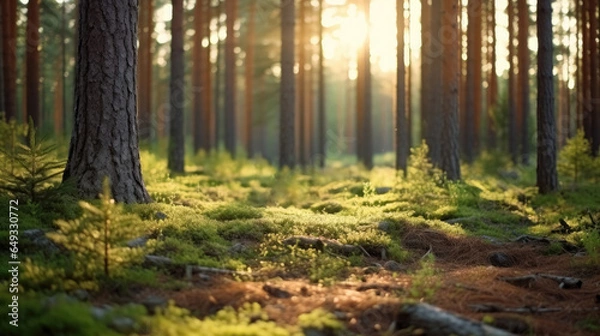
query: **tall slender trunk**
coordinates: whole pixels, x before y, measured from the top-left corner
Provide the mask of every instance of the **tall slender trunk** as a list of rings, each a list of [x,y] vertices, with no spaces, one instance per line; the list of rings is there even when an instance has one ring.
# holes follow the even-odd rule
[[[207,19],[204,15],[204,5],[202,0],[197,0],[194,9],[194,31],[192,55],[193,62],[192,67],[192,92],[193,96],[192,109],[192,128],[193,144],[194,154],[205,147],[203,143],[205,130],[203,125],[207,122],[204,119],[204,110],[205,104],[203,100],[205,98],[204,91],[206,88],[204,85],[204,74],[206,63],[203,59],[204,54],[203,49],[202,42],[204,38],[204,32],[203,27]]]
[[[508,86],[508,93],[507,97],[508,101],[508,138],[509,152],[513,163],[516,164],[519,162],[518,157],[519,156],[518,149],[518,138],[519,134],[517,130],[517,125],[516,94],[515,85],[516,87],[515,71],[515,45],[514,41],[515,37],[514,8],[513,0],[508,0],[507,10],[508,14],[508,31],[509,35],[508,48],[509,73]]]
[[[496,35],[495,31],[496,25],[495,15],[496,15],[495,1],[485,2],[489,4],[488,13],[488,26],[487,30],[490,37],[488,40],[488,61],[490,65],[489,69],[488,77],[487,108],[488,113],[487,128],[487,145],[488,149],[495,149],[497,146],[496,121],[495,114],[497,113],[498,105],[498,87],[496,69]]]
[[[458,109],[460,70],[460,51],[459,31],[457,21],[459,4],[459,0],[445,0],[443,3],[442,27],[444,27],[443,41],[442,68],[442,82],[443,90],[442,99],[443,109],[441,135],[441,167],[449,180],[457,180],[461,179],[459,157],[459,133]]]
[[[466,111],[466,123],[465,136],[467,143],[465,154],[466,162],[473,162],[479,150],[479,130],[481,117],[482,103],[482,39],[482,0],[469,0],[468,7],[468,18],[467,39],[468,43],[467,56],[466,96],[464,107]]]
[[[236,91],[236,59],[234,50],[236,45],[235,38],[235,31],[234,27],[237,14],[237,0],[225,0],[227,36],[225,42],[225,92],[224,113],[225,119],[224,123],[225,147],[228,152],[234,157],[236,153],[237,142],[236,131]]]
[[[430,140],[429,129],[429,116],[431,108],[431,84],[431,62],[432,39],[431,24],[431,5],[426,1],[421,1],[421,41],[422,45],[421,50],[421,73],[420,84],[420,107],[421,139],[427,141],[428,145]]]
[[[318,147],[317,152],[319,168],[324,168],[326,160],[326,112],[325,99],[324,56],[324,45],[323,38],[324,34],[323,29],[323,14],[324,0],[320,0],[319,3],[318,28],[319,40],[319,54],[318,77]]]
[[[370,0],[361,0],[362,10],[365,16],[367,27],[365,40],[362,47],[358,49],[357,66],[357,119],[356,123],[357,139],[357,151],[359,162],[363,164],[367,169],[371,169],[373,165],[372,120],[372,100],[370,54]]]
[[[520,124],[519,128],[521,132],[521,163],[525,165],[529,164],[530,145],[529,136],[529,122],[530,106],[529,97],[530,93],[529,86],[529,73],[530,63],[529,59],[530,55],[528,44],[529,12],[526,0],[518,0],[518,23],[519,27],[518,32],[518,56],[519,96],[520,105],[519,109],[520,119]]]
[[[40,23],[40,17],[39,8],[40,0],[30,0],[27,5],[26,52],[26,88],[27,110],[27,114],[32,120],[35,127],[40,129],[41,125],[40,96],[40,78],[39,53],[40,37],[39,33]]]
[[[17,12],[17,0],[5,0],[1,2],[2,10],[2,43],[3,61],[2,65],[4,84],[4,104],[3,109],[6,120],[17,119],[17,106],[16,83],[17,76],[16,57],[16,48],[17,36],[16,32]]]
[[[600,149],[600,86],[599,79],[600,72],[598,68],[599,66],[598,38],[600,38],[598,31],[598,1],[592,1],[589,5],[588,11],[589,25],[590,71],[590,106],[592,130],[592,135],[591,139],[592,153],[594,156],[598,156]]]
[[[552,13],[551,0],[538,0],[537,5],[537,25],[538,47],[538,59],[537,78],[538,82],[537,103],[537,130],[538,134],[537,163],[537,184],[540,193],[545,194],[558,189],[558,181],[556,169],[556,129],[554,117],[554,94],[553,71]]]
[[[184,63],[184,50],[183,41],[184,37],[183,26],[183,17],[184,13],[183,4],[183,0],[172,0],[172,5],[173,11],[171,27],[172,32],[171,47],[171,56],[170,71],[171,75],[169,87],[170,96],[169,101],[170,126],[168,156],[168,166],[169,170],[176,173],[180,173],[184,171],[184,132],[185,134],[183,109],[185,100]]]
[[[294,32],[295,28],[295,7],[294,0],[281,0],[281,65],[280,102],[279,163],[280,168],[288,167],[292,170],[295,166],[295,110],[295,94],[294,71],[295,36]]]
[[[141,140],[150,140],[152,133],[152,47],[153,41],[152,34],[154,30],[153,19],[153,0],[140,1],[139,5],[140,11],[140,28],[138,32],[139,45],[138,60],[138,110],[139,136]]]
[[[395,118],[396,122],[395,132],[396,138],[395,144],[396,152],[396,170],[401,170],[406,172],[409,149],[409,144],[408,125],[406,115],[406,90],[405,83],[406,77],[405,70],[404,49],[405,45],[404,38],[405,31],[404,8],[404,0],[396,0],[396,7],[397,35],[397,61],[396,96],[396,114]]]
[[[297,106],[298,137],[299,165],[303,168],[307,167],[308,159],[308,152],[306,136],[307,132],[307,119],[306,96],[306,45],[306,0],[300,0],[299,5],[298,32],[298,63],[299,65],[297,77],[297,91],[298,95]]]
[[[255,34],[257,0],[251,0],[249,4],[249,15],[247,39],[246,49],[245,72],[245,122],[246,138],[245,140],[247,156],[251,159],[254,155],[253,132],[253,126],[254,122],[253,117],[254,93],[253,89],[254,85],[253,83],[254,75],[254,50],[256,41]]]

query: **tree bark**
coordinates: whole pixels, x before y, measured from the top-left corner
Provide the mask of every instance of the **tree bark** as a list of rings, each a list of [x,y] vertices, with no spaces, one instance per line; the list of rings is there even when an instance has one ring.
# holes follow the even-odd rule
[[[396,170],[401,170],[406,172],[408,155],[409,155],[409,144],[408,125],[406,115],[406,89],[405,84],[406,76],[404,54],[404,49],[405,45],[404,38],[405,29],[404,8],[404,0],[396,0],[396,7],[397,29],[397,67],[396,90],[396,126],[395,128],[396,142],[395,146],[396,150]]]
[[[170,108],[169,112],[170,118],[169,148],[168,155],[168,166],[169,170],[176,173],[180,173],[184,172],[184,157],[185,153],[184,144],[184,136],[185,132],[183,110],[185,102],[184,63],[183,30],[183,17],[184,13],[183,4],[183,0],[172,0],[173,11],[171,27],[172,32],[170,70],[171,74],[169,91],[170,93]]]
[[[237,144],[236,135],[236,74],[235,54],[234,50],[235,46],[235,31],[234,26],[236,18],[237,4],[237,0],[225,0],[227,38],[225,41],[225,92],[224,111],[225,123],[224,121],[225,149],[235,158]]]
[[[516,94],[515,85],[516,87],[515,71],[515,47],[514,43],[515,35],[514,0],[508,0],[507,10],[508,14],[508,31],[509,35],[508,48],[509,76],[508,81],[508,92],[507,96],[508,102],[508,142],[509,152],[513,163],[516,164],[519,162],[518,158],[519,154],[518,147],[518,139],[519,135],[517,128]]]
[[[153,0],[139,1],[140,11],[140,29],[138,33],[139,42],[138,63],[138,112],[139,134],[140,140],[150,140],[152,133],[152,49],[153,40],[152,33],[154,31],[153,16]]]
[[[287,167],[291,169],[295,167],[295,95],[294,70],[295,36],[294,32],[295,26],[295,7],[294,0],[281,0],[281,67],[280,102],[279,162],[279,168]]]
[[[2,10],[2,41],[3,45],[2,49],[3,55],[2,67],[4,83],[4,103],[3,110],[5,114],[5,120],[17,119],[16,102],[17,97],[16,92],[17,67],[16,65],[16,38],[17,0],[5,0],[1,2]]]
[[[442,57],[443,67],[442,75],[443,91],[442,99],[443,109],[441,135],[441,168],[446,174],[447,178],[454,181],[460,179],[458,114],[459,80],[460,76],[459,71],[459,64],[460,60],[459,49],[460,41],[458,40],[459,32],[457,22],[459,4],[457,0],[443,0],[443,13],[442,30],[439,32],[443,42],[443,53]]]
[[[551,0],[539,0],[537,4],[538,63],[537,76],[538,83],[537,104],[537,130],[538,134],[537,163],[537,184],[540,193],[544,194],[554,191],[558,189],[558,183],[556,167],[556,129],[554,117],[553,55],[552,28],[552,13]]]
[[[256,16],[257,0],[251,0],[250,2],[247,41],[245,67],[245,120],[246,138],[245,140],[247,156],[251,159],[254,155],[253,132],[253,126],[254,122],[253,118],[254,98],[253,82],[254,76],[254,48],[256,41],[255,35],[256,25]]]
[[[442,67],[444,42],[448,42],[445,37],[445,29],[442,25],[442,5],[443,1],[432,1],[431,10],[431,42],[427,54],[427,58],[423,60],[429,63],[430,71],[429,81],[425,82],[431,86],[430,96],[426,98],[431,100],[430,105],[430,109],[427,113],[428,121],[428,136],[427,143],[429,147],[429,152],[432,163],[437,167],[441,167],[442,163],[441,132],[443,129],[443,125],[442,121],[443,115],[442,109],[443,105],[442,97],[443,93],[442,80]],[[458,43],[458,30],[456,30],[456,36],[454,36],[454,42]]]
[[[102,184],[105,177],[109,178],[114,199],[119,202],[136,203],[146,203],[151,201],[142,179],[138,147],[136,111],[136,49],[138,9],[136,1],[108,0],[101,2],[90,0],[79,0],[78,45],[76,65],[75,106],[75,119],[67,163],[62,181],[73,179],[81,197],[86,198],[96,198],[102,191]],[[97,27],[107,27],[107,29],[97,29]]]
[[[588,8],[589,26],[590,70],[590,107],[592,130],[591,139],[592,155],[599,156],[600,146],[600,88],[599,77],[600,73],[599,69],[598,48],[599,45],[598,40],[600,36],[598,32],[598,1],[591,1]]]
[[[496,69],[496,35],[495,31],[496,25],[495,14],[496,10],[495,5],[495,1],[485,2],[489,5],[487,13],[488,17],[488,24],[487,31],[489,35],[488,42],[488,61],[490,65],[490,69],[488,75],[487,106],[487,149],[495,149],[497,146],[496,121],[495,115],[498,107],[498,87]]]
[[[421,41],[422,45],[421,50],[421,66],[420,91],[420,107],[421,139],[426,141],[429,145],[430,136],[429,135],[429,115],[431,108],[431,85],[428,84],[432,83],[431,78],[431,56],[432,44],[431,21],[431,5],[426,1],[421,1]]]
[[[357,151],[359,162],[363,164],[365,168],[369,169],[373,168],[372,116],[372,100],[371,77],[370,50],[370,0],[360,0],[363,14],[364,12],[367,27],[363,44],[358,50],[357,63],[357,107],[357,120],[356,124],[357,140]]]
[[[299,5],[298,32],[298,63],[299,65],[297,77],[297,92],[298,96],[297,105],[298,108],[297,113],[298,131],[299,135],[297,138],[298,142],[299,160],[300,167],[304,169],[308,164],[307,131],[308,124],[307,120],[308,116],[308,110],[306,104],[306,50],[307,46],[306,33],[306,10],[307,0],[300,0]]]
[[[319,3],[318,27],[319,41],[319,49],[318,96],[318,143],[317,150],[318,164],[320,168],[324,168],[326,160],[326,123],[325,90],[324,67],[324,47],[323,38],[324,34],[322,21],[323,17],[324,0],[320,0]]]
[[[464,107],[466,111],[466,122],[465,137],[466,141],[465,152],[465,158],[467,162],[471,163],[475,158],[479,150],[479,135],[480,119],[482,107],[482,72],[482,39],[481,35],[482,29],[482,0],[469,0],[468,4],[467,51],[466,83],[465,102]]]
[[[529,59],[530,55],[528,44],[529,14],[528,6],[526,0],[518,0],[518,62],[519,100],[519,118],[520,123],[519,128],[521,132],[520,136],[521,140],[521,163],[525,165],[529,164],[530,145],[528,127],[529,129],[529,118],[530,108],[529,97],[530,93],[529,86],[529,71],[530,63]]]
[[[41,125],[40,94],[40,59],[39,54],[40,36],[39,32],[40,24],[40,0],[30,0],[27,5],[26,52],[26,84],[27,116],[31,118],[35,127],[39,129]]]

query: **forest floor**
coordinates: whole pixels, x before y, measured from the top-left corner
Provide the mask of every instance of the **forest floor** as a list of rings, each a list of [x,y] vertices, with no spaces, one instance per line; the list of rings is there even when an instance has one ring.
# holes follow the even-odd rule
[[[126,254],[110,260],[111,277],[102,276],[102,239],[76,236],[93,246],[87,255],[71,253],[68,243],[43,238],[47,232],[65,233],[66,226],[57,225],[56,219],[67,219],[70,226],[97,224],[75,200],[22,205],[19,210],[20,230],[42,230],[42,236],[21,237],[20,309],[23,326],[18,330],[0,328],[0,333],[20,335],[317,335],[433,335],[430,324],[445,323],[442,317],[422,324],[406,314],[406,305],[426,303],[475,322],[524,335],[592,335],[600,333],[600,185],[593,180],[563,185],[560,192],[540,196],[534,186],[534,168],[512,167],[502,155],[485,155],[472,166],[463,166],[463,182],[450,182],[426,160],[426,150],[414,150],[406,178],[385,166],[389,158],[379,158],[381,165],[370,172],[351,165],[334,164],[322,172],[278,172],[264,161],[232,160],[223,154],[190,157],[186,175],[169,176],[165,161],[146,151],[142,152],[143,175],[153,203],[111,208],[115,232],[141,244],[124,248]],[[128,235],[118,230],[131,220],[134,214],[137,233]],[[106,205],[92,200],[91,204],[104,212]],[[2,241],[8,241],[8,231],[0,231]],[[6,274],[0,280],[8,286],[10,279]],[[118,265],[129,258],[131,262],[123,267]],[[5,292],[0,299],[10,301]],[[12,196],[1,196],[4,203]]]

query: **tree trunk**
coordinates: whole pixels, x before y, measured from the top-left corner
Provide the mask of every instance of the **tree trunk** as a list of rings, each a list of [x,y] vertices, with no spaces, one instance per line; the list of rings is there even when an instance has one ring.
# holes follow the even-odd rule
[[[139,42],[138,63],[138,112],[139,134],[140,140],[146,141],[151,139],[152,131],[152,49],[153,39],[152,34],[154,30],[153,19],[153,0],[139,1],[140,13],[140,29],[138,33]]]
[[[185,132],[183,110],[185,101],[184,62],[184,53],[183,40],[184,36],[183,27],[183,17],[184,13],[183,4],[183,0],[172,0],[173,9],[173,13],[171,25],[172,34],[171,43],[171,51],[170,70],[171,74],[169,91],[170,93],[170,107],[169,111],[170,119],[169,147],[168,156],[168,166],[169,170],[176,173],[180,173],[184,172],[184,157],[185,153],[184,146],[184,136]]]
[[[224,124],[225,146],[226,150],[234,157],[236,153],[236,103],[236,62],[234,50],[235,46],[235,33],[234,26],[236,18],[236,14],[237,0],[225,0],[227,38],[225,41],[225,92],[224,113],[225,120]]]
[[[591,144],[593,139],[592,138],[593,130],[591,98],[591,76],[590,65],[591,61],[590,56],[591,52],[590,45],[591,40],[589,26],[589,10],[591,0],[583,0],[581,8],[582,42],[582,69],[581,73],[582,79],[582,99],[581,103],[582,107],[582,124],[585,136],[589,143]]]
[[[363,46],[358,49],[357,66],[357,121],[356,125],[357,135],[357,151],[359,162],[363,164],[367,169],[371,169],[373,165],[372,124],[372,100],[370,54],[370,0],[361,0],[362,10],[365,16],[367,27]]]
[[[599,67],[598,52],[598,38],[600,38],[598,31],[598,1],[591,1],[588,8],[589,26],[590,70],[590,106],[592,130],[591,139],[592,155],[598,156],[600,148],[600,87],[599,78],[600,72],[598,68]]]
[[[489,6],[487,16],[488,14],[488,26],[487,30],[489,35],[488,42],[488,61],[490,65],[490,69],[488,75],[487,108],[487,149],[495,149],[497,146],[496,121],[495,114],[498,108],[498,87],[496,71],[496,35],[495,31],[496,25],[495,14],[496,10],[495,5],[495,1],[486,2]]]
[[[322,21],[323,17],[323,12],[324,0],[320,0],[319,5],[318,26],[319,42],[318,89],[318,146],[317,150],[318,164],[320,168],[324,168],[326,160],[326,129],[325,90],[324,67],[324,47],[323,38],[324,34]]]
[[[537,101],[537,129],[538,134],[537,163],[537,184],[540,193],[544,194],[554,191],[558,189],[558,183],[556,167],[556,129],[554,117],[553,55],[552,12],[551,0],[538,0],[537,5],[538,66],[537,73],[538,86]]]
[[[508,92],[507,96],[508,102],[508,138],[509,152],[513,163],[518,164],[518,136],[516,114],[516,92],[515,87],[516,83],[515,76],[515,50],[514,41],[515,37],[514,8],[513,0],[508,0],[507,10],[508,14],[508,31],[509,35],[508,48],[509,75],[508,82]]]
[[[479,132],[482,103],[481,93],[482,89],[482,0],[469,0],[468,5],[467,51],[466,88],[465,94],[466,98],[464,106],[466,113],[466,122],[465,137],[466,141],[465,152],[465,160],[470,163],[475,159],[479,149]]]
[[[530,145],[528,127],[529,129],[529,115],[530,111],[529,94],[529,72],[530,62],[529,60],[530,54],[528,46],[529,12],[526,0],[518,0],[518,67],[519,93],[520,97],[518,97],[520,104],[519,108],[520,122],[519,128],[521,132],[521,163],[525,165],[529,165],[529,159]]]
[[[245,140],[247,156],[251,159],[254,155],[253,134],[253,126],[254,122],[253,117],[254,92],[253,88],[254,86],[253,82],[254,76],[254,47],[256,42],[255,33],[257,0],[251,0],[250,2],[247,41],[245,67],[245,118],[246,138]]]
[[[396,0],[396,7],[397,29],[397,67],[396,90],[396,125],[395,129],[396,137],[396,170],[406,171],[409,151],[409,146],[408,125],[406,115],[406,105],[405,84],[406,76],[405,72],[404,49],[405,45],[404,38],[405,29],[404,10],[404,0]]]
[[[138,148],[136,108],[136,51],[137,1],[107,0],[102,2],[91,0],[79,0],[78,41],[75,95],[75,123],[73,129],[67,164],[63,176],[63,181],[73,179],[82,198],[96,198],[102,191],[102,182],[105,177],[110,178],[112,195],[117,202],[138,203],[151,202],[142,179]],[[110,29],[96,29],[103,26]]]
[[[2,49],[3,55],[2,67],[4,83],[4,104],[3,109],[6,120],[17,119],[16,102],[17,98],[16,91],[17,66],[16,63],[16,46],[17,36],[16,32],[17,6],[17,0],[4,0],[1,2],[2,10],[2,41],[3,45]]]
[[[202,46],[202,42],[205,37],[205,31],[204,27],[209,17],[204,15],[206,14],[205,0],[197,0],[194,9],[194,32],[192,56],[193,61],[192,70],[192,83],[193,105],[192,107],[193,141],[194,154],[202,149],[206,150],[206,125],[207,121],[205,118],[207,114],[205,112],[206,104],[204,100],[206,97],[205,91],[207,90],[205,80],[206,63],[204,47]]]
[[[201,59],[202,65],[201,70],[203,91],[202,89],[203,100],[203,106],[202,110],[203,114],[202,135],[202,147],[206,152],[210,152],[215,146],[215,110],[213,105],[212,82],[212,72],[210,35],[211,35],[210,22],[212,18],[211,13],[211,0],[201,0],[207,17],[203,21],[203,34],[207,39],[207,45],[202,50]]]
[[[215,82],[214,93],[215,126],[215,148],[220,149],[223,136],[223,126],[224,112],[222,108],[222,82],[223,50],[221,38],[218,36],[216,47]],[[217,33],[221,30],[222,25],[221,21],[222,7],[223,5],[222,0],[217,0],[217,5],[214,7],[217,20]]]
[[[432,1],[431,10],[431,33],[432,35],[430,48],[427,56],[429,61],[430,71],[429,81],[425,82],[431,86],[431,95],[427,98],[431,100],[430,105],[430,109],[427,113],[428,121],[428,131],[429,137],[427,143],[429,146],[429,152],[432,163],[440,168],[441,164],[441,150],[441,133],[443,125],[442,120],[443,116],[442,109],[443,104],[442,99],[443,92],[442,81],[442,68],[443,48],[444,42],[451,42],[446,40],[445,34],[446,30],[442,25],[442,3],[444,1]],[[456,30],[456,36],[453,37],[454,42],[458,43],[458,30]]]
[[[295,7],[294,0],[281,0],[281,65],[280,110],[280,130],[279,134],[280,140],[279,147],[279,168],[287,167],[293,169],[295,165],[295,94],[294,71],[295,36],[294,32],[295,26]]]
[[[3,60],[4,56],[3,47],[4,33],[3,35],[4,29],[4,25],[3,21],[6,20],[2,17],[4,16],[3,10],[4,5],[0,3],[0,28],[2,28],[2,33],[0,33],[0,112],[1,118],[5,118],[4,111],[5,113],[5,109],[4,94],[5,96],[4,87],[4,73]]]
[[[297,138],[298,142],[299,160],[299,164],[302,169],[306,168],[308,162],[307,133],[308,122],[307,121],[306,90],[306,47],[307,42],[306,37],[306,10],[307,0],[300,0],[299,4],[298,33],[298,61],[299,65],[297,77],[297,93],[298,97],[297,104],[297,114],[298,130],[299,135]]]
[[[428,84],[433,82],[431,80],[432,73],[431,71],[432,45],[431,20],[431,5],[426,1],[421,1],[421,41],[422,45],[421,50],[421,55],[420,102],[421,139],[426,141],[429,145],[430,138],[429,133],[429,114],[431,110],[431,96],[432,87]]]
[[[459,4],[458,0],[443,0],[443,16],[442,26],[444,29],[440,36],[443,42],[443,69],[442,73],[443,93],[442,99],[443,108],[443,112],[441,134],[441,168],[446,174],[447,178],[454,181],[460,179],[458,116],[459,78],[459,61],[460,63],[459,51],[460,41],[458,40],[459,32],[457,22]]]

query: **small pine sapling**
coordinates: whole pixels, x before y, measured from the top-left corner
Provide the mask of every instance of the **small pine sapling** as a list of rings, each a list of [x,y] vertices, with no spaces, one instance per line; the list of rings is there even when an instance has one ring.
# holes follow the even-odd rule
[[[36,132],[31,119],[28,126],[27,139],[27,143],[20,143],[20,130],[15,124],[3,125],[3,127],[8,127],[9,133],[9,137],[4,146],[0,147],[0,151],[5,160],[9,164],[0,166],[0,189],[8,192],[16,197],[33,202],[39,202],[53,196],[51,192],[55,186],[54,180],[61,174],[65,166],[65,162],[60,160],[56,160],[54,156],[55,147],[37,139]]]
[[[120,206],[112,198],[108,178],[103,182],[103,192],[100,196],[100,206],[98,207],[81,200],[79,204],[83,211],[81,218],[69,221],[59,220],[55,222],[60,231],[46,234],[50,239],[66,248],[74,253],[75,270],[77,275],[87,278],[94,278],[101,273],[107,278],[111,278],[122,267],[140,261],[148,248],[137,247],[129,248],[126,243],[130,240],[142,234],[142,223],[138,215],[123,214]]]
[[[562,176],[571,178],[573,185],[577,185],[579,181],[590,177],[594,169],[594,163],[591,154],[591,147],[582,130],[578,130],[576,135],[572,138],[568,140],[566,144],[559,154],[559,158],[557,168],[560,175]]]

